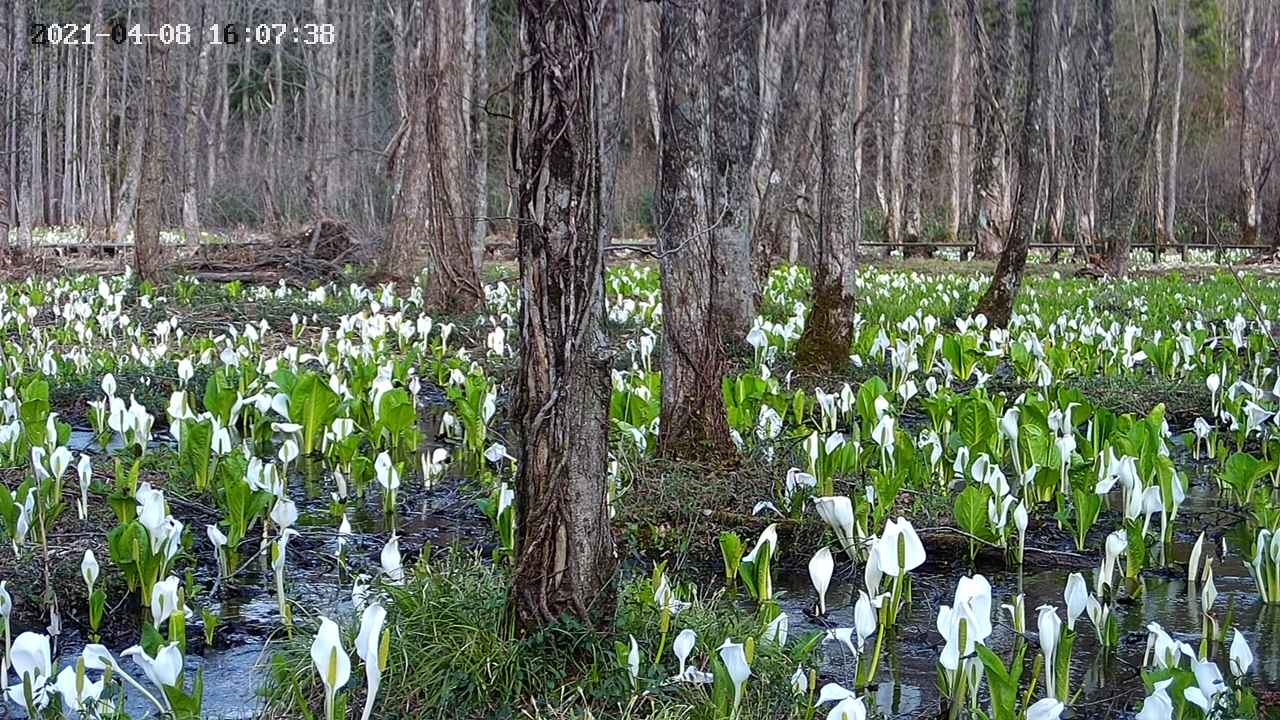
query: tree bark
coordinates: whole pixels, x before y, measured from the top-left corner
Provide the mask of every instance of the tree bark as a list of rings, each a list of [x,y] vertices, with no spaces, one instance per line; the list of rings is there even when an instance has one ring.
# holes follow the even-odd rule
[[[469,112],[468,135],[470,151],[469,156],[470,198],[469,207],[471,227],[470,242],[474,267],[480,269],[489,232],[488,208],[489,130],[487,104],[489,93],[488,68],[488,48],[490,0],[469,0],[470,51],[467,57],[468,67],[464,69],[470,78],[470,90],[466,99]]]
[[[208,82],[210,60],[209,55],[212,44],[201,43],[197,58],[197,64],[193,86],[189,88],[190,95],[188,99],[184,121],[181,145],[183,149],[182,223],[185,243],[189,246],[199,245],[198,178],[197,161],[199,157],[200,121],[204,116],[205,98]]]
[[[964,156],[964,137],[968,123],[965,115],[964,88],[967,74],[966,66],[969,62],[967,36],[964,21],[963,0],[947,0],[947,12],[951,36],[950,52],[948,58],[948,100],[947,104],[949,124],[946,131],[948,176],[947,238],[948,242],[956,242],[960,234],[961,218],[964,210],[963,193],[964,185],[970,178]]]
[[[135,272],[141,280],[155,280],[161,259],[162,195],[167,143],[165,139],[164,114],[168,76],[167,58],[168,47],[155,38],[150,38],[146,45],[146,58],[144,74],[144,149],[142,155],[142,167],[134,229]],[[172,0],[149,0],[148,23],[152,33],[172,17]]]
[[[889,130],[886,174],[888,213],[885,222],[887,241],[901,250],[906,202],[905,155],[909,120],[907,116],[910,101],[908,87],[911,72],[912,46],[913,3],[908,0],[885,0],[883,14],[886,30],[892,32],[891,38],[884,41],[891,44],[888,61],[883,69]]]
[[[1141,131],[1135,145],[1137,157],[1135,163],[1126,174],[1124,181],[1115,191],[1120,198],[1134,198],[1140,180],[1145,176],[1150,159],[1156,119],[1160,112],[1164,44],[1163,33],[1153,0],[1149,10],[1154,32],[1154,53],[1151,82],[1148,89],[1147,105]],[[1101,266],[1110,276],[1119,277],[1127,275],[1132,235],[1137,219],[1136,208],[1125,228],[1111,227],[1107,240],[1107,250]]]
[[[755,293],[752,266],[752,163],[760,118],[757,44],[760,20],[756,3],[741,0],[717,0],[711,5],[712,21],[708,29],[710,104],[711,113],[708,188],[708,227],[712,244],[712,271],[716,287],[710,298],[712,329],[717,331],[716,338],[727,345],[745,347],[745,339],[755,319]]]
[[[466,0],[442,0],[425,5],[420,14],[419,44],[409,65],[407,94],[409,110],[407,128],[395,152],[402,165],[402,175],[380,261],[380,271],[389,277],[405,281],[414,277],[421,266],[418,256],[421,248],[428,275],[425,304],[434,311],[471,311],[481,304],[483,296],[472,247],[475,192],[468,179],[470,142],[464,117],[472,110],[462,90],[467,69],[458,28],[463,26]]]
[[[724,29],[712,27],[714,21],[725,22],[727,17],[712,18],[704,4],[675,0],[662,4],[660,50],[665,70],[661,75],[661,137],[657,203],[663,316],[662,393],[659,450],[665,457],[714,457],[729,454],[733,449],[728,430],[721,387],[726,364],[721,321],[715,313],[714,300],[732,281],[715,258],[725,249],[717,235],[723,219],[717,212],[732,213],[746,208],[726,207],[722,192],[728,189],[717,164],[712,138],[731,143],[741,139],[715,132],[714,126],[723,122],[720,113],[732,110],[732,103],[721,98],[726,89],[711,90],[721,78],[722,63],[712,58],[712,33],[719,34]],[[729,216],[729,223],[741,218]]]
[[[85,192],[86,200],[83,217],[91,241],[100,240],[108,227],[109,219],[109,184],[107,180],[103,149],[106,143],[106,131],[109,109],[109,101],[107,93],[107,79],[108,65],[106,53],[106,43],[95,43],[91,52],[91,98],[88,108],[88,132],[85,150]],[[98,28],[105,26],[103,0],[93,0],[93,27]]]
[[[1012,35],[1013,12],[1011,0],[998,0],[990,7],[995,19],[991,32],[985,18],[986,0],[968,0],[970,20],[970,43],[974,53],[976,151],[971,205],[970,234],[974,240],[976,254],[981,257],[994,257],[1001,251],[1008,229],[1006,200],[1009,177],[1006,144],[1008,121],[1007,105],[1009,98],[1010,55],[1008,38]]]
[[[1239,222],[1242,245],[1257,244],[1261,217],[1259,198],[1260,173],[1258,155],[1261,151],[1262,135],[1254,105],[1254,84],[1259,58],[1254,51],[1256,0],[1241,0],[1240,33],[1240,125],[1239,158],[1241,174],[1239,183],[1241,200]]]
[[[621,103],[624,11],[620,0],[518,0],[519,54],[513,94],[514,114],[511,153],[518,205],[517,245],[521,277],[521,358],[512,416],[520,431],[517,503],[521,517],[517,566],[510,597],[518,629],[529,634],[567,614],[589,624],[611,619],[615,594],[612,579],[617,562],[610,525],[607,492],[609,366],[611,354],[604,330],[604,248],[611,236],[615,178],[621,135]]]
[[[819,122],[820,174],[812,307],[796,352],[796,366],[808,370],[833,370],[847,365],[854,331],[856,258],[850,236],[853,190],[855,186],[852,141],[856,121],[850,104],[859,73],[857,43],[861,21],[853,0],[826,0],[822,3],[823,57],[819,86]]]
[[[1166,234],[1164,243],[1170,247],[1177,243],[1176,231],[1178,196],[1178,174],[1181,133],[1181,110],[1184,76],[1186,31],[1185,24],[1186,0],[1173,0],[1177,5],[1174,81],[1169,114],[1169,146],[1165,170],[1164,205],[1164,213],[1163,226]]]
[[[1029,246],[1035,231],[1035,215],[1043,167],[1043,153],[1040,128],[1042,113],[1040,95],[1040,88],[1043,82],[1039,68],[1039,46],[1045,0],[1030,0],[1031,21],[1025,51],[1027,72],[1022,131],[1018,151],[1019,181],[1015,198],[1013,224],[1005,247],[1002,251],[991,284],[976,306],[975,313],[985,315],[991,326],[1007,328],[1023,278]]]
[[[29,18],[30,0],[16,0],[14,33],[16,49],[14,56],[15,73],[14,114],[14,136],[18,141],[13,148],[15,172],[12,193],[17,196],[15,204],[17,226],[16,243],[19,249],[29,249],[31,245],[34,214],[33,162],[30,154],[23,151],[35,145],[36,125],[31,117],[32,99],[32,72],[30,56],[30,46],[25,37]]]

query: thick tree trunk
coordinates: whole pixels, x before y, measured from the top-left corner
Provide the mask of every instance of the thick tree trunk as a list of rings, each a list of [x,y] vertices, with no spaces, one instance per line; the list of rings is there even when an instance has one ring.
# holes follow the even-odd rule
[[[472,247],[475,192],[468,177],[470,141],[464,120],[471,107],[462,92],[463,74],[467,72],[457,28],[463,26],[466,0],[441,0],[423,7],[418,46],[408,72],[408,126],[395,151],[403,171],[380,261],[381,273],[403,281],[415,277],[420,266],[419,253],[423,253],[428,276],[425,302],[430,309],[456,312],[475,309],[484,300]]]
[[[520,630],[529,634],[567,614],[587,623],[611,619],[615,594],[612,579],[617,562],[609,520],[607,488],[609,377],[610,351],[604,329],[604,248],[611,235],[611,213],[621,133],[621,102],[624,11],[621,0],[519,0],[517,34],[519,41],[511,154],[518,201],[517,245],[521,275],[521,359],[512,417],[520,432],[516,506],[520,512],[518,558],[510,601]]]
[[[853,211],[854,166],[851,140],[856,120],[850,104],[859,71],[857,45],[861,20],[853,0],[825,0],[822,5],[823,57],[819,88],[819,120],[820,176],[815,260],[813,270],[813,302],[796,354],[797,366],[811,370],[829,370],[844,367],[848,363],[854,329],[856,258],[850,236]]]
[[[745,347],[745,339],[755,318],[755,293],[752,269],[752,163],[760,116],[757,69],[758,7],[743,0],[717,0],[708,11],[712,19],[708,31],[708,78],[711,92],[710,163],[707,227],[712,243],[712,271],[716,287],[710,296],[712,329],[717,331],[716,339],[728,345]]]
[[[661,76],[662,121],[657,205],[663,309],[662,386],[660,452],[667,457],[712,457],[732,452],[721,389],[726,363],[721,323],[715,312],[714,300],[734,279],[722,274],[723,266],[715,261],[722,248],[717,239],[718,204],[722,212],[745,212],[746,208],[726,207],[721,193],[727,189],[717,170],[713,148],[714,125],[724,122],[719,113],[732,110],[732,103],[720,100],[724,89],[711,90],[724,65],[711,57],[712,18],[707,8],[700,3],[669,2],[662,5],[660,45],[665,70]],[[722,141],[736,143],[740,139],[719,134]],[[716,112],[713,119],[713,92]]]
[[[1043,14],[1042,9],[1048,0],[1031,0],[1031,25],[1025,50],[1027,73],[1022,132],[1018,149],[1019,183],[1015,199],[1013,224],[1005,247],[1002,251],[991,284],[976,306],[975,313],[985,315],[992,326],[1004,328],[1008,325],[1023,278],[1029,246],[1035,230],[1035,215],[1043,166],[1040,125],[1042,112],[1040,97],[1040,88],[1043,82],[1039,68],[1039,47]]]
[[[144,74],[144,149],[142,155],[142,167],[134,230],[135,271],[140,279],[152,280],[156,277],[161,259],[162,203],[162,192],[167,146],[164,124],[168,75],[167,61],[168,47],[153,37],[146,45],[146,60]],[[147,21],[153,32],[172,17],[172,0],[149,0]]]
[[[1007,105],[1009,98],[1010,55],[1008,39],[1012,33],[1012,0],[997,0],[990,10],[995,19],[993,32],[989,32],[984,14],[985,0],[968,0],[970,20],[970,43],[974,53],[976,152],[972,193],[970,230],[978,257],[993,257],[1000,253],[1008,230],[1006,196],[1009,177],[1006,144],[1008,118]]]

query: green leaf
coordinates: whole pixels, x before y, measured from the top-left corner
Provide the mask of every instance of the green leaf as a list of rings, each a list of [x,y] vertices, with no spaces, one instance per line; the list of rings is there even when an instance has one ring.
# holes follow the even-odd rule
[[[954,513],[957,524],[961,529],[970,534],[985,540],[995,540],[994,535],[989,526],[989,520],[987,512],[987,503],[991,496],[991,492],[989,486],[978,484],[970,484],[957,496],[954,506]]]

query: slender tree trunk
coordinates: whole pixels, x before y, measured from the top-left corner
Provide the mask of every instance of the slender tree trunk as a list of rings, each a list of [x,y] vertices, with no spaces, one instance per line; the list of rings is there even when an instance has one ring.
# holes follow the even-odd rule
[[[409,125],[395,152],[403,166],[399,190],[395,198],[391,222],[382,253],[380,270],[389,277],[407,281],[418,273],[420,251],[424,256],[428,276],[425,303],[434,310],[465,311],[477,308],[483,299],[472,243],[474,190],[468,178],[470,141],[465,124],[470,98],[463,94],[463,75],[468,71],[461,48],[461,32],[467,0],[443,0],[423,6],[418,45],[408,73]]]
[[[655,45],[658,41],[660,29],[661,5],[657,3],[642,3],[640,7],[642,26],[641,30],[644,59],[646,103],[654,145],[659,145],[661,141],[661,133],[659,87],[660,79],[657,64]]]
[[[184,172],[182,192],[182,222],[185,242],[189,246],[199,245],[198,178],[198,168],[200,129],[199,121],[204,114],[205,99],[208,83],[211,44],[202,43],[198,52],[194,83],[189,89],[191,95],[188,99],[184,121],[182,140]]]
[[[949,199],[947,210],[947,241],[956,242],[959,237],[963,205],[963,190],[965,183],[969,181],[963,158],[965,125],[963,91],[966,74],[966,66],[969,61],[967,37],[964,21],[963,0],[947,0],[947,9],[951,38],[950,52],[948,58],[948,100],[947,105],[949,124],[946,131]]]
[[[710,296],[712,328],[718,330],[717,339],[729,345],[745,346],[745,339],[755,318],[755,293],[752,266],[752,162],[760,118],[757,49],[760,22],[757,6],[742,0],[716,0],[711,7],[712,21],[708,31],[711,124],[710,131],[710,164],[707,227],[712,243],[712,268],[716,289]]]
[[[91,98],[87,108],[88,118],[88,129],[85,147],[85,206],[83,215],[90,241],[100,240],[109,223],[109,185],[105,171],[106,158],[102,152],[106,142],[106,129],[110,107],[107,92],[107,70],[106,43],[95,43],[91,52]],[[105,26],[103,0],[93,0],[93,27],[98,28]]]
[[[885,223],[889,242],[901,250],[906,200],[905,156],[909,121],[907,116],[910,103],[908,88],[911,72],[912,46],[913,3],[908,0],[885,0],[884,18],[886,29],[892,31],[891,49],[888,63],[883,69],[886,89],[889,132],[887,175],[888,215]]]
[[[732,452],[721,389],[726,363],[721,326],[714,312],[714,298],[731,279],[717,272],[717,204],[724,210],[724,197],[715,197],[726,188],[718,177],[713,148],[714,125],[723,121],[719,112],[732,109],[718,95],[726,90],[712,90],[724,65],[712,58],[712,33],[719,34],[709,8],[700,3],[670,2],[662,4],[660,43],[664,71],[661,76],[662,124],[657,206],[663,310],[661,453],[668,457],[714,457]],[[720,133],[722,142],[737,140]]]
[[[490,0],[469,0],[472,42],[466,72],[471,76],[470,93],[467,99],[470,113],[469,132],[471,196],[469,207],[471,218],[471,245],[474,267],[480,269],[489,232],[488,210],[489,160],[489,130],[487,104],[489,93],[488,68],[488,45]]]
[[[521,276],[521,358],[512,416],[521,433],[516,505],[522,518],[511,600],[518,628],[530,633],[567,614],[589,624],[612,617],[615,593],[612,580],[617,562],[609,520],[607,483],[610,350],[604,330],[604,249],[611,236],[615,178],[621,135],[624,12],[621,0],[518,0],[519,57],[514,85],[514,122],[511,151],[518,204],[517,246]]]
[[[819,123],[820,173],[816,256],[813,269],[813,301],[803,334],[797,346],[796,362],[799,367],[812,370],[841,368],[848,364],[854,329],[856,258],[850,236],[854,177],[852,142],[855,119],[850,106],[859,71],[856,39],[859,35],[861,19],[853,0],[826,0],[822,3],[823,57],[819,88]]]
[[[1027,73],[1022,132],[1018,150],[1019,182],[1015,198],[1013,225],[990,286],[976,306],[975,313],[985,315],[992,326],[1004,328],[1008,325],[1023,278],[1029,246],[1035,230],[1035,215],[1043,166],[1043,153],[1040,128],[1042,110],[1040,96],[1040,88],[1043,82],[1039,68],[1039,46],[1045,0],[1030,0],[1031,21],[1025,51]]]
[[[34,196],[35,192],[32,170],[33,164],[31,155],[23,150],[34,146],[37,126],[30,114],[33,106],[32,73],[30,54],[30,46],[25,37],[29,18],[30,0],[17,0],[15,12],[15,27],[14,31],[16,50],[13,61],[15,66],[14,121],[14,136],[19,142],[13,147],[15,171],[12,191],[16,196],[17,246],[22,249],[29,249],[32,242]]]
[[[926,144],[926,117],[928,105],[926,95],[925,65],[930,53],[930,35],[928,25],[928,15],[925,0],[911,0],[907,11],[913,15],[908,81],[906,154],[904,160],[904,242],[907,246],[920,244],[923,239],[923,187],[927,171]]]
[[[1262,143],[1262,135],[1254,105],[1255,90],[1253,86],[1259,59],[1254,49],[1256,0],[1241,0],[1240,31],[1240,136],[1239,147],[1241,207],[1239,220],[1242,245],[1257,244],[1261,217],[1259,199],[1260,174],[1258,156]]]
[[[1116,136],[1112,114],[1112,76],[1114,64],[1114,15],[1113,0],[1095,0],[1097,7],[1099,34],[1099,49],[1095,74],[1097,87],[1095,100],[1098,108],[1099,141],[1098,145],[1099,169],[1098,183],[1102,197],[1102,206],[1100,210],[1099,235],[1104,247],[1109,247],[1115,230],[1115,166]]]
[[[140,279],[152,280],[156,277],[161,259],[162,199],[167,143],[165,139],[164,114],[167,98],[168,69],[167,65],[168,47],[153,37],[146,45],[146,61],[144,73],[144,146],[140,186],[136,212],[134,237],[135,271]],[[172,0],[149,0],[147,21],[152,33],[172,17]]]
[[[1178,174],[1181,133],[1181,110],[1184,74],[1186,32],[1185,27],[1185,10],[1186,0],[1173,0],[1177,5],[1175,49],[1176,56],[1174,69],[1175,73],[1169,116],[1169,146],[1165,171],[1164,204],[1164,214],[1165,244],[1171,246],[1177,242],[1176,232],[1178,196]]]
[[[1137,155],[1136,162],[1128,171],[1123,182],[1117,189],[1120,198],[1134,198],[1139,182],[1145,176],[1150,159],[1156,118],[1161,111],[1160,104],[1164,42],[1158,14],[1153,1],[1149,9],[1154,32],[1154,55],[1152,69],[1152,79],[1148,89],[1148,99],[1141,131],[1135,145]],[[1125,228],[1113,228],[1107,243],[1107,252],[1103,260],[1103,269],[1112,276],[1119,277],[1127,274],[1132,235],[1137,216],[1136,209]]]

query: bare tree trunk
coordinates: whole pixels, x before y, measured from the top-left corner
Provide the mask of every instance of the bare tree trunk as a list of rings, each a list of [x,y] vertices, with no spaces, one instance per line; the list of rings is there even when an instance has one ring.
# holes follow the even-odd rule
[[[1155,121],[1160,111],[1160,100],[1163,59],[1163,34],[1158,15],[1153,1],[1150,7],[1150,15],[1154,30],[1154,56],[1152,68],[1152,78],[1148,91],[1148,100],[1141,132],[1135,145],[1137,156],[1135,166],[1130,168],[1123,182],[1117,190],[1120,198],[1134,198],[1139,181],[1145,176],[1151,154],[1151,148],[1155,127]],[[1118,277],[1127,274],[1133,228],[1137,218],[1136,209],[1127,227],[1113,229],[1107,243],[1107,251],[1102,264],[1108,274]]]
[[[471,45],[466,72],[471,77],[469,94],[466,100],[469,108],[469,131],[470,200],[468,208],[471,218],[471,248],[474,267],[480,269],[489,232],[488,207],[489,131],[487,105],[489,93],[488,68],[488,44],[490,0],[469,0]]]
[[[1261,218],[1259,199],[1260,176],[1258,159],[1263,141],[1254,105],[1255,88],[1254,83],[1261,54],[1254,51],[1256,0],[1241,0],[1240,33],[1240,128],[1239,157],[1241,173],[1240,182],[1241,203],[1239,224],[1242,244],[1250,245],[1257,244]]]
[[[1005,144],[1007,133],[1007,106],[1010,69],[1009,48],[1005,40],[1011,30],[1006,27],[1012,22],[1011,0],[997,0],[993,14],[996,19],[994,31],[989,33],[983,10],[987,0],[968,0],[970,24],[970,44],[974,52],[976,150],[971,207],[970,232],[977,256],[992,257],[1001,252],[1007,230],[1005,207],[1005,186],[1008,179]]]
[[[213,46],[207,43],[201,43],[197,59],[197,65],[193,86],[189,88],[190,95],[188,99],[184,121],[182,140],[184,172],[182,192],[182,220],[185,243],[189,246],[199,245],[198,180],[197,164],[200,133],[199,120],[204,116],[205,96],[207,90],[210,60],[209,56],[210,50]]]
[[[712,27],[711,10],[701,3],[669,2],[662,5],[660,45],[664,71],[661,76],[662,121],[657,206],[663,310],[662,385],[660,452],[666,457],[713,457],[732,453],[721,388],[726,363],[721,326],[714,311],[714,299],[732,279],[717,272],[717,205],[723,210],[725,183],[718,178],[712,143],[720,112],[732,109],[712,87],[720,79],[724,63],[712,58],[712,36],[726,30]],[[723,23],[730,19],[720,16],[713,21]],[[712,114],[713,92],[717,113]]]
[[[951,36],[948,70],[948,96],[947,159],[949,175],[949,195],[947,229],[947,241],[956,242],[959,237],[963,203],[962,199],[964,184],[969,180],[963,158],[965,126],[963,92],[966,73],[965,66],[969,62],[967,36],[964,21],[963,0],[947,0],[947,11]]]
[[[640,7],[643,26],[641,30],[644,58],[646,101],[654,144],[660,146],[661,134],[659,87],[660,80],[657,67],[655,44],[658,40],[660,29],[661,5],[657,3],[642,3]]]
[[[1181,110],[1184,75],[1186,30],[1185,21],[1186,0],[1173,0],[1177,5],[1175,76],[1169,114],[1169,146],[1165,174],[1163,227],[1166,233],[1165,244],[1171,246],[1177,242],[1176,232],[1178,196],[1178,169],[1181,134]]]
[[[1099,141],[1098,145],[1099,167],[1099,178],[1098,183],[1102,196],[1103,205],[1100,209],[1099,235],[1104,248],[1108,248],[1115,230],[1115,199],[1117,194],[1114,185],[1116,180],[1115,171],[1116,136],[1112,113],[1112,76],[1114,64],[1114,15],[1113,0],[1095,0],[1097,6],[1099,33],[1099,49],[1095,73],[1097,85],[1096,100],[1098,111]]]
[[[153,280],[156,276],[161,258],[162,202],[166,148],[164,121],[168,75],[167,61],[168,47],[153,37],[146,45],[146,61],[144,73],[144,145],[139,195],[136,212],[134,239],[135,271],[140,279]],[[172,0],[149,0],[147,21],[153,32],[172,17]]]
[[[380,261],[381,273],[405,281],[417,275],[419,248],[424,253],[428,275],[425,303],[433,310],[465,311],[474,309],[484,300],[472,251],[474,190],[468,178],[470,141],[465,124],[470,99],[463,94],[464,74],[468,72],[461,46],[466,0],[444,0],[426,5],[420,14],[419,42],[408,73],[409,124],[394,153],[404,167]]]
[[[530,633],[567,614],[587,623],[612,617],[615,593],[612,580],[617,561],[609,520],[607,488],[609,377],[610,352],[604,330],[604,248],[612,233],[611,214],[621,132],[624,13],[621,0],[518,0],[519,56],[514,87],[514,117],[511,152],[518,199],[517,243],[521,276],[521,359],[512,417],[521,432],[516,506],[520,513],[518,559],[510,598],[518,628]]]
[[[710,296],[712,328],[718,330],[717,339],[727,344],[745,346],[745,339],[755,318],[755,293],[752,266],[752,164],[760,114],[757,69],[758,8],[742,0],[716,0],[711,9],[712,22],[708,29],[708,68],[711,91],[710,162],[707,227],[712,243],[712,268],[716,289]]]
[[[801,3],[784,0],[761,0],[761,13],[762,23],[756,73],[759,84],[759,119],[751,168],[750,225],[752,232],[752,261],[757,296],[766,279],[771,260],[762,214],[771,192],[782,185],[780,167],[774,153],[782,119],[779,111],[783,94],[782,80],[785,58],[797,34],[799,25],[805,14]]]
[[[91,97],[88,107],[88,133],[85,148],[85,190],[86,200],[83,217],[91,241],[100,240],[109,223],[109,186],[105,172],[105,160],[103,149],[106,143],[106,129],[110,107],[107,92],[107,77],[108,65],[106,53],[106,43],[95,43],[91,52]],[[103,0],[93,0],[93,27],[105,26]]]
[[[850,103],[859,71],[857,45],[861,20],[853,0],[826,0],[822,3],[823,37],[823,59],[819,85],[820,175],[816,256],[813,269],[813,303],[795,354],[797,366],[807,369],[835,369],[847,366],[854,331],[856,258],[850,236],[854,175],[852,141],[856,121]]]
[[[1022,132],[1018,150],[1019,182],[1015,200],[1013,225],[997,266],[991,284],[976,306],[975,313],[985,315],[992,326],[1004,328],[1008,325],[1023,278],[1029,246],[1035,231],[1035,215],[1043,166],[1043,150],[1041,146],[1040,120],[1041,114],[1040,87],[1043,81],[1039,70],[1040,38],[1045,0],[1030,0],[1031,21],[1025,51],[1027,73]]]
[[[19,141],[13,148],[15,170],[12,192],[16,195],[17,246],[22,249],[30,248],[32,241],[34,196],[36,189],[33,184],[32,159],[29,153],[22,151],[35,146],[36,124],[31,117],[32,99],[32,71],[30,57],[30,46],[24,37],[28,24],[30,0],[16,0],[14,33],[16,49],[14,57],[15,71],[15,88],[14,137]]]
[[[927,9],[923,0],[910,0],[906,12],[913,14],[908,80],[906,154],[904,160],[904,242],[907,246],[921,244],[923,227],[923,189],[927,161],[925,152],[927,103],[925,84],[925,64],[930,55]]]
[[[908,123],[907,117],[909,104],[908,85],[911,72],[912,4],[906,0],[885,0],[883,16],[887,33],[892,32],[891,41],[887,34],[885,42],[892,44],[888,62],[883,69],[889,130],[887,169],[887,190],[888,212],[885,222],[888,242],[901,250],[906,196],[906,185],[904,165]]]

